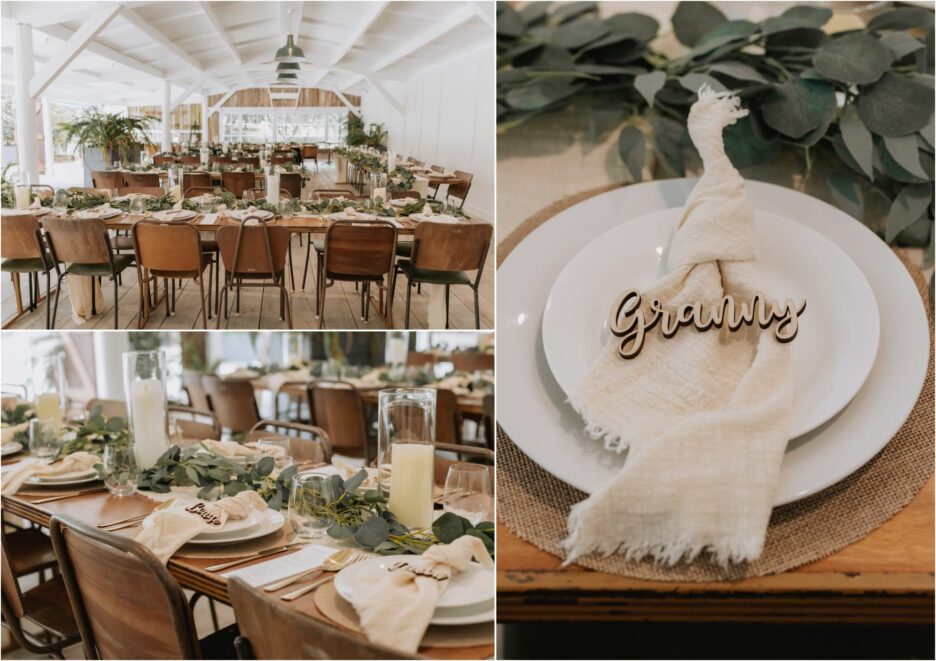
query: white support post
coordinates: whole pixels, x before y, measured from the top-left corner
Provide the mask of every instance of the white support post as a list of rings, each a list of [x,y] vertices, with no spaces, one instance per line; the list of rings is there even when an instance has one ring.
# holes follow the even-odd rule
[[[209,142],[209,122],[210,120],[208,102],[209,104],[209,96],[207,90],[203,90],[202,94],[203,98],[201,109],[201,122],[202,126],[201,141],[202,146],[207,146]]]
[[[161,151],[166,152],[171,151],[171,85],[169,80],[164,79],[163,99],[162,110],[162,142]]]
[[[44,149],[45,173],[47,177],[54,175],[54,150],[50,103],[46,97],[42,97],[41,102],[43,127]]]
[[[32,39],[32,26],[20,22],[14,26],[15,90],[14,96],[16,123],[16,137],[18,169],[33,184],[39,184],[37,144],[37,133],[35,123],[35,108],[29,89],[30,81],[34,73]]]

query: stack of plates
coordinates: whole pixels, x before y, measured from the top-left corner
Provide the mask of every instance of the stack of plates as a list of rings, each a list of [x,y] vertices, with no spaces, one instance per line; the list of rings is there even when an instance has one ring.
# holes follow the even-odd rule
[[[262,537],[278,532],[285,522],[285,518],[281,513],[271,510],[267,510],[261,513],[255,513],[243,519],[229,520],[220,529],[202,533],[187,543],[198,545],[224,545],[244,542]],[[152,520],[148,519],[143,522],[144,528],[153,525]]]
[[[98,481],[97,472],[92,468],[87,470],[73,471],[53,476],[35,476],[30,478],[27,483],[32,486],[48,486],[52,487],[65,486],[73,486]]]
[[[760,251],[758,270],[763,289],[772,297],[808,300],[796,340],[790,344],[796,393],[793,420],[793,437],[786,450],[774,503],[779,506],[819,492],[854,472],[886,445],[910,413],[924,382],[929,347],[928,323],[921,298],[905,267],[883,241],[849,215],[816,199],[785,188],[748,181],[747,195],[757,209],[755,223]],[[618,471],[626,457],[603,450],[602,443],[584,435],[582,419],[567,402],[567,394],[587,371],[608,336],[607,319],[613,299],[626,288],[648,288],[664,273],[669,239],[694,180],[671,180],[630,186],[595,196],[556,215],[525,238],[503,263],[497,276],[513,285],[498,298],[498,322],[504,345],[516,348],[504,354],[498,418],[505,431],[524,453],[553,475],[588,493],[600,487]]]
[[[230,214],[234,219],[241,221],[245,220],[248,216],[254,218],[259,218],[263,220],[268,220],[273,218],[274,214],[267,210],[255,209],[253,210],[239,210],[235,211]]]
[[[78,218],[85,219],[100,219],[104,220],[116,217],[124,213],[119,209],[114,208],[103,210],[99,207],[90,209],[85,209],[80,211],[76,214]]]
[[[153,213],[153,218],[162,222],[182,222],[190,220],[196,217],[197,213],[195,211],[183,209],[178,210],[171,209]]]
[[[0,446],[0,456],[5,457],[10,456],[22,451],[23,447],[21,443],[15,441],[11,441]]]
[[[416,213],[409,215],[409,218],[418,222],[422,222],[426,221],[451,224],[458,223],[458,218],[449,215],[439,214],[430,214]]]
[[[333,213],[328,216],[328,219],[342,221],[349,220],[353,221],[362,220],[377,220],[377,216],[372,214],[356,213],[353,215],[348,215],[343,211],[341,212]]]
[[[495,613],[495,583],[493,571],[473,562],[466,570],[455,575],[446,590],[442,595],[430,623],[434,625],[458,625],[473,624],[493,621]],[[361,579],[378,579],[402,558],[397,556],[384,556],[351,565],[338,573],[334,583],[336,590],[341,597],[352,603],[356,582]]]

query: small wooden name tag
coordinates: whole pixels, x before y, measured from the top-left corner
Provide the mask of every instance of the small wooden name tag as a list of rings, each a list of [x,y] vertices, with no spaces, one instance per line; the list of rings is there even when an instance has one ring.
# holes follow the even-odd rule
[[[220,518],[208,511],[204,503],[199,502],[186,508],[186,511],[197,515],[203,519],[207,523],[213,526],[221,526],[222,522]]]
[[[709,312],[704,311],[702,302],[682,304],[674,311],[665,310],[658,298],[650,300],[650,316],[647,320],[641,307],[642,294],[636,289],[630,289],[621,294],[615,301],[610,311],[610,330],[615,336],[620,337],[619,354],[623,359],[631,359],[638,355],[643,347],[647,331],[652,330],[659,322],[664,338],[672,338],[682,326],[694,326],[699,332],[726,326],[732,332],[739,330],[742,326],[756,324],[763,330],[775,323],[774,334],[778,341],[784,343],[792,341],[798,333],[798,318],[806,308],[805,298],[798,306],[789,298],[782,305],[777,301],[769,301],[760,294],[756,294],[750,303],[744,301],[738,306],[732,296],[727,295]]]

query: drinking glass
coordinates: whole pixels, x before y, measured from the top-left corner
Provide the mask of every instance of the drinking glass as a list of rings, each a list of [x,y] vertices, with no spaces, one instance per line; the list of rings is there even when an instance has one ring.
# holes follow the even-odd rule
[[[29,430],[29,449],[33,456],[42,459],[55,457],[58,453],[63,443],[58,434],[58,427],[54,422],[47,419],[34,418],[30,421]]]
[[[45,356],[37,356],[32,358],[31,380],[36,418],[51,421],[56,429],[62,426],[66,405],[66,389],[64,363],[64,352],[55,355]]]
[[[425,388],[382,389],[379,393],[378,416],[378,476],[381,493],[389,496],[388,508],[402,524],[410,528],[424,528],[432,525],[436,400],[436,390]]]
[[[145,196],[141,195],[135,195],[131,197],[130,204],[130,212],[137,215],[145,216],[147,209],[147,201]]]
[[[136,491],[139,473],[132,443],[108,443],[104,448],[102,461],[104,478],[104,482],[109,492],[117,496],[131,495]]]
[[[52,202],[52,206],[57,215],[61,217],[65,215],[67,211],[68,195],[64,189],[58,189],[54,194]]]
[[[323,509],[331,499],[332,488],[328,480],[328,476],[322,473],[305,471],[298,473],[294,476],[291,482],[288,506],[288,518],[295,533],[302,539],[317,539],[323,537],[327,529],[333,522],[326,514]]]
[[[468,519],[473,524],[489,520],[492,500],[492,493],[489,470],[485,465],[466,463],[455,463],[450,466],[447,475],[444,488],[443,502],[444,510]]]
[[[289,436],[276,436],[266,436],[256,441],[255,446],[260,456],[272,456],[275,460],[275,466],[278,470],[282,470],[293,463]]]

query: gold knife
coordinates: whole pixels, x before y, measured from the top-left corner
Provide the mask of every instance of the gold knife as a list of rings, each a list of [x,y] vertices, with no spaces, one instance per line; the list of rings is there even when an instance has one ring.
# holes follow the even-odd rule
[[[301,546],[301,542],[294,542],[283,546],[265,550],[243,558],[206,567],[206,571],[215,572],[260,558],[270,555],[281,553],[296,547]]]

